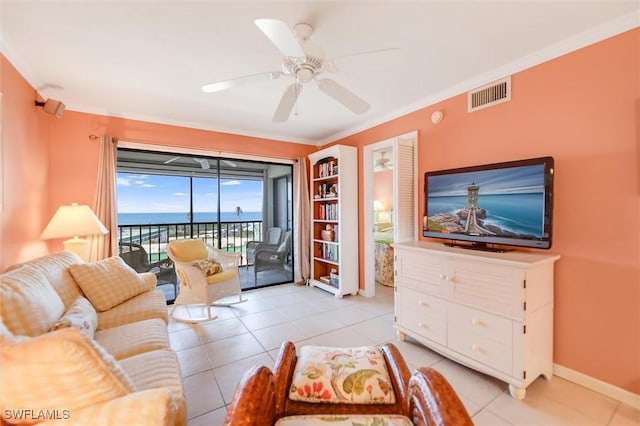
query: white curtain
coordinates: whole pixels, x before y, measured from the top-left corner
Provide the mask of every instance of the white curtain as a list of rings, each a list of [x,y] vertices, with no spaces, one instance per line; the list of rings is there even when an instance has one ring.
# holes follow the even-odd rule
[[[93,262],[118,254],[117,245],[117,222],[116,189],[117,139],[107,134],[102,135],[100,143],[100,155],[98,169],[98,180],[93,209],[97,216],[109,231],[107,235],[95,235],[90,238],[90,246],[89,260]]]
[[[310,204],[306,157],[300,157],[294,164],[293,170],[294,184],[294,210],[296,215],[294,219],[294,257],[295,261],[294,270],[295,271],[294,282],[301,285],[308,284],[310,277],[310,231],[311,227],[310,218]]]

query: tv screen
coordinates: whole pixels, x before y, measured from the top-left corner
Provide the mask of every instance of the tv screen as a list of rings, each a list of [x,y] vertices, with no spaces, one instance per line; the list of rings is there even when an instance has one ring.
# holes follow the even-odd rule
[[[423,223],[423,236],[450,240],[449,244],[473,248],[490,249],[495,245],[519,246],[546,249],[551,248],[554,161],[552,157],[537,158],[453,169],[425,172],[425,215]]]

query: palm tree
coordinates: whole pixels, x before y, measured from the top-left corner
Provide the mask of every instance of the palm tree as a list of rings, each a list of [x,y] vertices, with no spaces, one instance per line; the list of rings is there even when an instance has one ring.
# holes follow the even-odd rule
[[[239,206],[238,205],[235,209],[235,213],[239,218],[243,212],[242,208]]]

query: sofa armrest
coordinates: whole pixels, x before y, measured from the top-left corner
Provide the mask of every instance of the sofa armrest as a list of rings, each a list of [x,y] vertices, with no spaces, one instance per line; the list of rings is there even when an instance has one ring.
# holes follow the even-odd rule
[[[419,426],[473,426],[473,423],[466,409],[453,388],[441,374],[432,368],[421,368],[413,373],[409,382],[408,397],[408,402],[413,424]]]
[[[137,274],[148,284],[151,289],[155,288],[157,284],[157,278],[155,274],[151,272],[146,272],[142,273]]]
[[[238,384],[231,403],[228,408],[227,414],[224,424],[226,426],[271,426],[276,422],[275,412],[275,408],[273,375],[270,369],[264,366],[255,366],[244,375]]]
[[[45,425],[59,424],[57,420],[63,420],[65,425],[93,425],[97,426],[104,425],[122,425],[131,424],[173,426],[176,421],[177,406],[168,389],[164,388],[140,391],[107,401],[79,409],[73,410],[61,410],[56,414],[58,418],[40,424]]]

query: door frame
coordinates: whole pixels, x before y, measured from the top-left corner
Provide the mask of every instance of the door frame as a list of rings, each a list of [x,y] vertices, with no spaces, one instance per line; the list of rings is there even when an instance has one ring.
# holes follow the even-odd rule
[[[392,158],[395,158],[396,144],[396,139],[405,138],[413,139],[414,143],[414,167],[417,166],[418,131],[412,131],[405,134],[397,136],[367,145],[363,147],[363,228],[364,236],[363,240],[364,260],[364,288],[358,293],[366,297],[375,297],[375,265],[374,216],[374,179],[373,152],[385,148],[391,148],[393,153]],[[416,187],[415,201],[417,206],[417,190],[418,186],[417,177],[417,168],[416,171],[415,183]],[[394,189],[396,186],[396,177],[394,173]],[[365,254],[370,252],[370,256]]]

